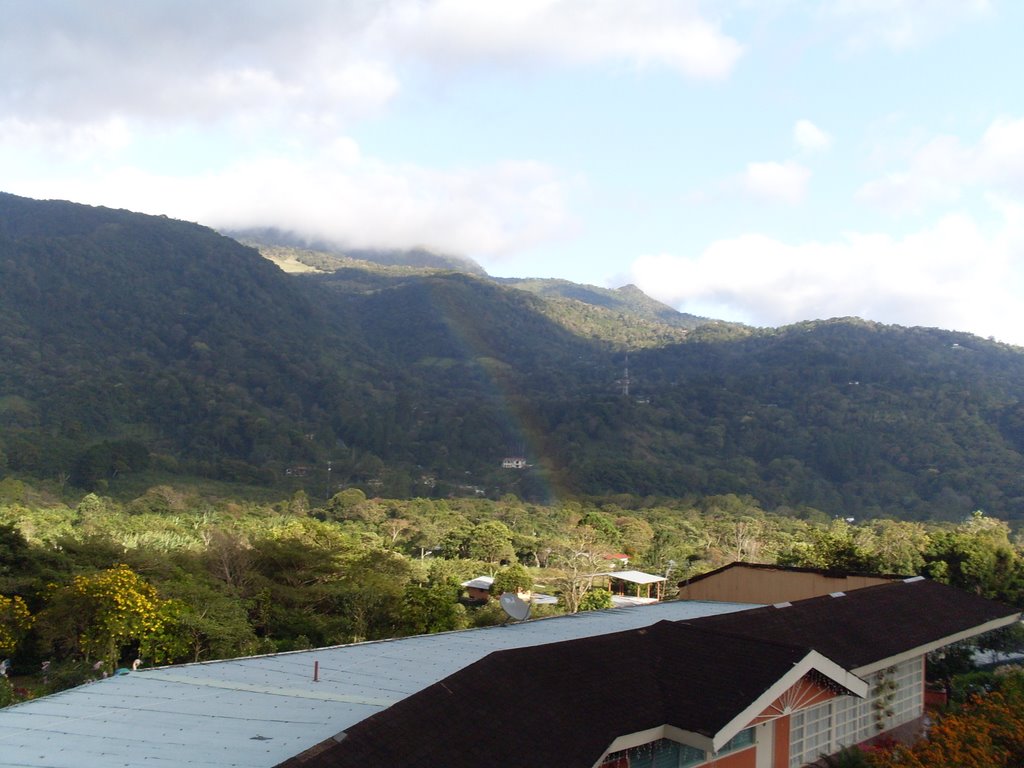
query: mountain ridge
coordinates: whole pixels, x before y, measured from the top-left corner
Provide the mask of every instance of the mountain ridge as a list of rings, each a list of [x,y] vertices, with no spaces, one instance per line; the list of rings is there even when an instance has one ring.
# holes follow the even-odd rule
[[[780,510],[813,507],[837,515],[951,519],[976,510],[1024,519],[1024,350],[941,329],[905,328],[847,318],[762,329],[699,319],[658,320],[660,307],[628,286],[615,290],[544,281],[530,286],[450,269],[337,263],[330,270],[287,275],[254,250],[200,225],[122,211],[0,195],[0,473],[58,479],[86,489],[104,489],[145,468],[288,488],[304,487],[318,495],[350,485],[378,495],[516,494],[528,499],[742,493]],[[519,472],[500,468],[506,455],[523,455],[530,466]]]

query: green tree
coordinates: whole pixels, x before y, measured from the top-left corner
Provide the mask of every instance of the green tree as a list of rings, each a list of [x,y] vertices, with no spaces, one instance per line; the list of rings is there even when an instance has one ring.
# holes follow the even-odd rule
[[[288,509],[290,514],[298,516],[305,516],[309,514],[310,508],[310,504],[308,496],[304,489],[297,489],[289,502]]]
[[[863,536],[859,535],[859,531],[844,520],[835,520],[826,528],[811,529],[808,542],[797,542],[787,551],[780,554],[777,562],[781,565],[818,568],[846,572],[872,573],[879,571],[877,558],[865,544]]]
[[[512,545],[512,533],[502,522],[493,520],[487,520],[476,525],[472,530],[469,543],[469,553],[471,557],[495,565],[503,561],[513,560],[515,554]]]
[[[211,659],[228,658],[255,653],[258,647],[258,640],[248,619],[244,601],[237,596],[220,591],[194,577],[187,577],[168,584],[164,591],[171,597],[162,605],[160,629],[147,638],[141,650],[144,658],[155,663],[194,662]]]
[[[579,610],[583,598],[592,587],[595,578],[607,565],[605,558],[608,553],[608,547],[597,532],[588,526],[578,526],[566,536],[552,544],[551,563],[557,570],[553,583],[567,612],[574,613]]]
[[[97,573],[75,576],[69,584],[52,587],[44,608],[38,615],[39,631],[45,642],[63,655],[80,656],[87,661],[98,659],[111,668],[119,661],[123,647],[143,642],[162,630],[164,601],[158,596],[156,589],[124,564]]]
[[[890,520],[873,520],[866,526],[872,535],[871,547],[879,570],[884,573],[910,576],[921,574],[925,564],[924,554],[929,545],[929,537],[925,528],[921,523]]]
[[[952,531],[943,531],[932,536],[931,545],[926,555],[926,572],[932,577],[983,596],[997,599],[1016,605],[1024,604],[1024,564],[1009,539],[1009,529],[1006,523],[986,516],[981,512],[975,512],[968,520]]]
[[[409,561],[401,555],[384,550],[375,549],[359,554],[345,565],[341,578],[332,586],[326,607],[339,613],[351,641],[385,638],[400,634],[405,621],[403,614],[405,589],[413,574]]]
[[[357,488],[347,488],[335,494],[323,508],[328,520],[345,520],[360,519],[357,511],[361,505],[365,504],[367,500],[365,493]]]
[[[642,559],[651,548],[655,534],[651,525],[645,520],[639,518],[627,516],[621,516],[615,519],[615,525],[618,530],[621,543],[624,553],[635,559]]]
[[[403,600],[404,633],[423,634],[464,628],[467,624],[465,607],[458,602],[461,587],[456,583],[442,581],[427,585],[410,584],[405,589]]]
[[[580,526],[588,526],[594,530],[608,547],[618,548],[621,543],[621,537],[620,530],[610,516],[602,512],[595,510],[589,510],[583,515],[578,524]]]
[[[506,592],[516,593],[533,591],[533,580],[526,568],[518,563],[512,563],[496,573],[491,589],[491,593],[498,596]]]

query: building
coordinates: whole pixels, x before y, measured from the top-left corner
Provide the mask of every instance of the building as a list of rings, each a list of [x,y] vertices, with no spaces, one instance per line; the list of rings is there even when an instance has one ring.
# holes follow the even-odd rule
[[[615,553],[606,555],[602,558],[607,561],[612,561],[615,567],[621,569],[625,569],[628,567],[630,558],[628,554],[624,553]]]
[[[306,768],[386,766],[508,767],[528,765],[633,768],[664,764],[726,768],[797,768],[820,754],[884,734],[912,733],[921,726],[926,653],[1017,621],[1020,613],[1003,605],[924,579],[910,579],[796,602],[765,606],[689,601],[674,601],[456,632],[134,672],[0,710],[0,766],[96,767],[158,764]]]
[[[490,590],[494,582],[494,578],[490,576],[480,576],[475,578],[461,583],[461,586],[466,589],[467,597],[470,602],[487,602],[490,598]]]
[[[821,569],[734,562],[720,568],[680,582],[678,598],[684,600],[704,600],[766,604],[798,600],[840,592],[848,592],[865,587],[879,585],[907,578],[903,576],[846,573]]]
[[[114,677],[0,710],[0,768],[102,768],[165,765],[210,768],[271,768],[340,733],[496,651],[526,648],[645,627],[662,620],[676,621],[752,607],[720,603],[668,602],[640,608],[624,608],[469,630],[284,653],[150,669]]]
[[[608,579],[613,605],[618,606],[650,604],[661,600],[664,595],[663,589],[667,578],[635,570],[622,570],[608,572],[598,575]],[[652,595],[652,587],[655,589]]]
[[[915,578],[854,591],[679,622],[661,621],[651,626],[548,645],[512,649],[492,654],[282,764],[282,768],[346,768],[350,766],[442,766],[458,768],[536,765],[572,768],[632,768],[658,766],[736,768],[798,768],[838,749],[882,736],[910,737],[923,727],[925,658],[930,651],[1018,621],[1018,611],[940,584]],[[465,722],[490,724],[467,735]]]

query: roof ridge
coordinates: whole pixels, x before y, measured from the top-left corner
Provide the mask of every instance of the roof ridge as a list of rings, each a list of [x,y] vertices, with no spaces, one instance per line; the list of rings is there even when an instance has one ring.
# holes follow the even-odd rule
[[[739,631],[732,631],[700,626],[696,624],[699,619],[690,619],[677,621],[665,620],[665,622],[685,627],[706,634],[759,643],[766,645],[809,653],[816,650],[812,645],[798,644],[769,639],[753,634],[749,634]],[[766,609],[773,606],[765,606]]]
[[[824,567],[802,566],[795,566],[767,563],[756,563],[745,561],[734,561],[707,572],[690,577],[678,583],[682,584],[692,584],[736,567],[744,567],[759,570],[771,570],[796,573],[814,573],[833,578],[850,578],[867,577],[891,580],[902,580],[908,578],[908,575],[876,573],[864,571],[850,571]]]

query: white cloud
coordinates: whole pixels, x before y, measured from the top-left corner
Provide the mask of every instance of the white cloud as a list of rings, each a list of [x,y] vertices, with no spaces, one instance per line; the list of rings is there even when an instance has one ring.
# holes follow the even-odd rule
[[[357,144],[348,138],[338,140],[314,162],[269,155],[239,162],[223,171],[193,176],[167,176],[128,166],[107,172],[100,178],[24,179],[7,187],[12,192],[37,198],[63,197],[82,202],[173,216],[219,228],[276,227],[314,239],[332,240],[351,247],[425,247],[437,251],[500,259],[541,242],[564,236],[573,226],[566,204],[567,187],[553,169],[536,162],[504,162],[485,167],[444,172],[412,165],[391,165],[363,156]]]
[[[390,23],[408,49],[420,51],[429,58],[451,62],[469,59],[518,62],[527,65],[539,59],[584,64],[612,60],[638,67],[662,67],[685,76],[702,79],[721,79],[730,73],[743,52],[741,44],[721,31],[718,25],[698,15],[695,3],[672,0],[640,0],[627,4],[611,0],[524,0],[514,3],[481,3],[476,0],[441,0],[431,3],[397,2]]]
[[[906,170],[889,172],[864,184],[856,193],[856,199],[895,214],[918,213],[935,204],[948,204],[958,201],[966,189],[978,187],[992,187],[1015,193],[1024,193],[1024,119],[1001,118],[992,122],[974,146],[965,145],[958,137],[946,135],[935,137],[912,151],[908,159]]]
[[[1001,118],[994,121],[986,130],[973,154],[976,165],[976,173],[980,177],[1014,189],[1024,189],[1024,118],[1013,119]]]
[[[824,151],[832,145],[832,137],[809,120],[801,119],[795,123],[793,131],[793,139],[799,149],[809,152]]]
[[[789,161],[784,163],[772,162],[755,162],[749,163],[741,179],[742,188],[749,194],[761,200],[792,205],[801,202],[805,196],[807,184],[811,175],[810,170],[795,162]]]
[[[835,22],[841,24],[848,47],[862,49],[879,44],[897,50],[911,48],[930,38],[940,35],[964,22],[985,16],[991,9],[990,0],[836,0],[821,6],[820,12]]]
[[[130,146],[134,137],[132,129],[125,119],[113,115],[105,120],[69,126],[54,120],[27,121],[16,117],[0,119],[0,146],[10,149],[45,148],[47,152],[66,158],[80,159],[101,155],[113,154]]]
[[[626,6],[613,0],[526,0],[514,3],[481,3],[474,0],[391,0],[373,3],[304,2],[296,5],[276,3],[254,5],[243,0],[148,2],[98,0],[87,9],[73,0],[53,0],[43,3],[19,3],[9,9],[0,28],[0,69],[6,73],[0,88],[0,118],[54,124],[102,123],[114,115],[150,121],[274,121],[278,126],[299,115],[310,125],[349,120],[377,112],[400,91],[402,71],[436,63],[435,71],[477,68],[482,61],[518,67],[554,63],[577,65],[612,63],[641,68],[664,68],[695,79],[718,79],[729,75],[741,55],[742,46],[697,12],[695,3],[672,0],[639,0]]]
[[[1024,308],[1018,300],[1024,279],[1020,264],[1024,251],[1024,215],[1021,208],[1005,201],[991,201],[1004,217],[1001,228],[993,232],[984,231],[970,216],[949,215],[931,227],[902,238],[876,233],[850,233],[833,242],[808,242],[793,244],[754,234],[714,242],[693,259],[665,254],[638,258],[632,266],[632,281],[651,295],[682,310],[761,325],[776,326],[807,319],[853,316],[889,323],[943,327],[1024,344]]]
[[[639,0],[626,6],[616,0],[530,0],[500,4],[449,0],[382,0],[368,3],[315,0],[290,5],[239,0],[156,2],[97,0],[87,8],[74,0],[14,4],[0,28],[0,158],[7,190],[36,197],[58,197],[176,216],[214,225],[278,225],[356,244],[399,247],[421,245],[464,253],[500,256],[571,229],[565,184],[549,166],[495,159],[478,168],[436,170],[424,164],[390,164],[366,157],[349,137],[352,121],[383,113],[407,84],[488,66],[546,66],[654,69],[700,80],[727,77],[743,49],[691,0]]]
[[[866,183],[857,190],[854,199],[873,206],[887,213],[895,216],[920,213],[933,204],[952,204],[960,198],[960,188],[958,182],[949,181],[929,174],[918,174],[902,172],[893,172]]]

